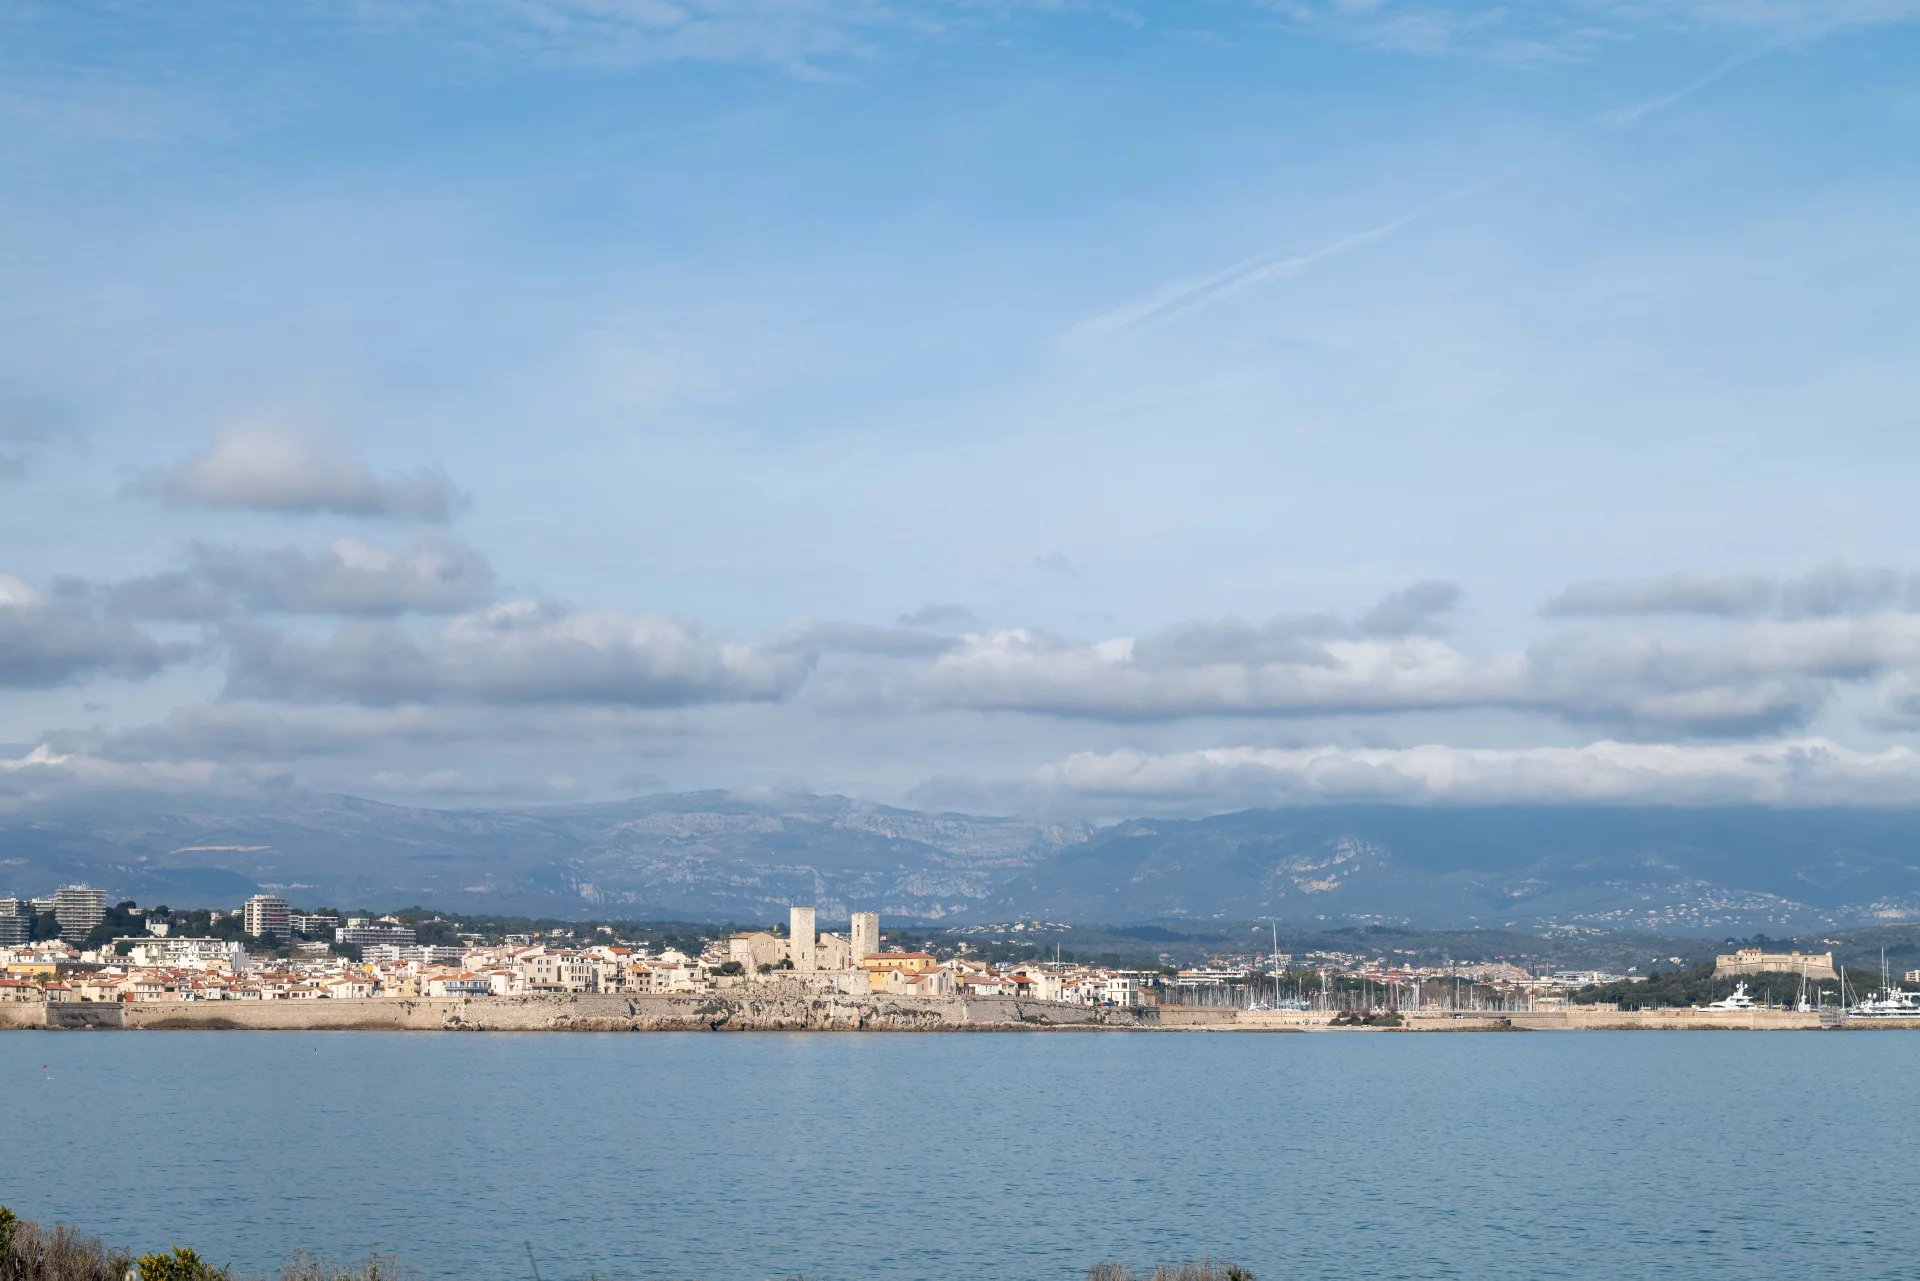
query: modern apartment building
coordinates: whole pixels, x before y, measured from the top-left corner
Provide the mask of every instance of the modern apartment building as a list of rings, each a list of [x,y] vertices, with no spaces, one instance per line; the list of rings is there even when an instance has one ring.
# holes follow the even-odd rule
[[[85,938],[104,918],[107,905],[105,892],[86,886],[74,885],[60,887],[53,897],[53,911],[59,923],[61,938],[76,942]]]
[[[350,918],[347,924],[335,931],[335,941],[364,948],[385,944],[400,946],[411,946],[417,944],[417,936],[413,928],[385,922],[371,921],[364,918]]]
[[[283,899],[275,895],[261,894],[250,897],[246,902],[243,909],[245,932],[257,938],[285,940],[291,936],[291,906]]]
[[[24,899],[0,899],[0,947],[21,946],[29,941],[32,913],[31,904]]]
[[[296,933],[309,939],[320,938],[330,938],[343,922],[338,915],[330,913],[307,913],[293,912],[290,918],[291,929]]]

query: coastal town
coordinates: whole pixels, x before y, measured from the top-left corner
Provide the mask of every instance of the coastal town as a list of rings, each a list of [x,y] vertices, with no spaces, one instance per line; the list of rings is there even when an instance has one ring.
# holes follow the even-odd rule
[[[256,894],[237,906],[184,912],[108,900],[103,890],[66,885],[49,897],[0,899],[0,1003],[72,1007],[230,1002],[453,1001],[599,996],[807,994],[844,999],[965,1002],[990,998],[1095,1011],[1181,1011],[1193,1016],[1398,1016],[1430,1013],[1549,1014],[1601,992],[1625,1009],[1658,986],[1643,975],[1529,968],[1505,959],[1419,965],[1402,958],[1321,952],[1296,957],[1278,949],[1209,957],[1205,965],[1127,967],[1045,956],[993,960],[974,955],[964,938],[941,951],[888,944],[877,912],[852,911],[843,930],[822,930],[814,906],[790,906],[786,920],[759,929],[722,931],[679,945],[628,938],[610,926],[495,932],[453,929],[440,919],[300,910],[278,895]],[[1798,976],[1800,1013],[1827,1009],[1836,974],[1832,955],[1741,949],[1717,958],[1712,977]],[[1739,988],[1727,1010],[1761,1008]]]
[[[240,938],[183,936],[156,915],[125,903],[117,910],[144,923],[142,934],[98,937],[109,908],[102,890],[68,885],[47,899],[0,899],[0,999],[97,1002],[287,1001],[716,991],[775,981],[845,995],[1020,997],[1042,1002],[1121,1009],[1162,1004],[1221,1006],[1258,1001],[1351,1006],[1333,994],[1355,983],[1378,989],[1380,1002],[1445,1003],[1470,992],[1473,1002],[1490,1007],[1553,1004],[1574,987],[1623,978],[1590,970],[1537,974],[1505,961],[1428,968],[1347,954],[1318,955],[1309,971],[1288,971],[1294,957],[1280,951],[1211,958],[1211,964],[1181,969],[1125,968],[1039,958],[1011,964],[968,958],[964,941],[950,955],[883,947],[878,913],[854,912],[845,931],[820,931],[813,907],[791,907],[785,924],[710,939],[698,952],[650,948],[612,935],[588,944],[514,932],[493,940],[471,932],[449,942],[422,942],[415,927],[398,919],[297,911],[280,896],[256,895],[234,909],[208,911],[209,925],[238,924]],[[30,941],[28,922],[51,917],[56,936]],[[1274,984],[1291,974],[1295,991],[1275,991]]]

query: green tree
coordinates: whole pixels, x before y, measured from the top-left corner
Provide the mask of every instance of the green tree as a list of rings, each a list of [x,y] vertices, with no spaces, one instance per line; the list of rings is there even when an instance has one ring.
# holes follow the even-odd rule
[[[88,934],[82,945],[90,949],[102,947],[116,938],[141,935],[146,932],[146,918],[137,913],[137,903],[131,899],[114,905],[108,909],[103,917]]]

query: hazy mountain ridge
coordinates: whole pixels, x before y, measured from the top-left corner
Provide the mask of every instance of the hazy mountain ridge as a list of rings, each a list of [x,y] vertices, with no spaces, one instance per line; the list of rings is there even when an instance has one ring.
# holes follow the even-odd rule
[[[341,905],[413,902],[517,912],[772,920],[792,901],[815,902],[830,913],[870,904],[897,916],[936,919],[965,911],[1008,875],[1091,833],[1085,826],[897,810],[838,797],[741,798],[721,793],[692,793],[602,804],[515,810],[435,810],[383,805],[350,797],[292,795],[267,803],[141,798],[103,807],[0,817],[0,884],[37,892],[63,880],[81,879],[146,900],[274,888],[299,901]]]
[[[0,815],[0,891],[41,892],[77,879],[146,901],[236,902],[257,888],[279,889],[301,904],[392,906],[412,902],[501,912],[749,921],[776,919],[790,902],[815,902],[829,918],[868,905],[900,919],[1112,922],[1275,919],[1302,924],[1376,922],[1430,926],[1580,924],[1615,929],[1715,932],[1819,928],[1920,916],[1920,811],[1505,807],[1474,809],[1334,807],[1242,812],[1195,820],[1136,819],[1104,826],[912,811],[833,796],[750,796],[705,791],[580,806],[446,811],[387,805],[351,797],[292,793],[262,801],[142,797]]]
[[[1068,920],[1276,918],[1286,921],[1378,920],[1399,923],[1574,923],[1652,929],[1810,928],[1920,914],[1920,814],[1912,811],[1501,807],[1477,808],[1326,807],[1237,813],[1199,820],[1120,823],[1010,880],[990,906]]]

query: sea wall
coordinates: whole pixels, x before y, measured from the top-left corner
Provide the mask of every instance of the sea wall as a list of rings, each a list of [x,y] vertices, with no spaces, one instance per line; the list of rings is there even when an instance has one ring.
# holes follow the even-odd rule
[[[758,985],[730,992],[647,995],[552,995],[512,997],[179,1003],[0,1003],[0,1029],[81,1029],[487,1031],[837,1031],[1130,1030],[1368,1033],[1403,1029],[1332,1028],[1330,1013],[1153,1006],[1131,1011],[1102,1010],[1006,997],[980,998],[828,994]],[[1421,1032],[1559,1030],[1812,1030],[1827,1026],[1817,1014],[1781,1010],[1729,1011],[1681,1010],[1621,1011],[1603,1005],[1533,1013],[1423,1011],[1407,1015],[1404,1030]],[[1853,1020],[1848,1030],[1920,1028],[1920,1021],[1881,1022]]]
[[[124,1027],[129,1029],[294,1030],[646,1031],[651,1030],[747,1031],[802,1030],[892,1031],[1054,1028],[1139,1028],[1155,1026],[1155,1011],[1108,1011],[1014,998],[925,998],[768,991],[760,985],[742,992],[641,995],[550,995],[509,997],[221,1002],[0,1004],[0,1027]]]
[[[1689,1009],[1622,1011],[1610,1006],[1576,1006],[1561,1010],[1505,1013],[1485,1011],[1454,1012],[1426,1010],[1404,1014],[1404,1030],[1421,1031],[1552,1030],[1812,1030],[1824,1027],[1819,1014],[1782,1010],[1714,1011]],[[1362,1032],[1400,1029],[1354,1028],[1330,1028],[1331,1015],[1319,1012],[1269,1011],[1242,1013],[1236,1027],[1245,1030],[1326,1030]],[[1848,1026],[1863,1026],[1858,1020]]]

